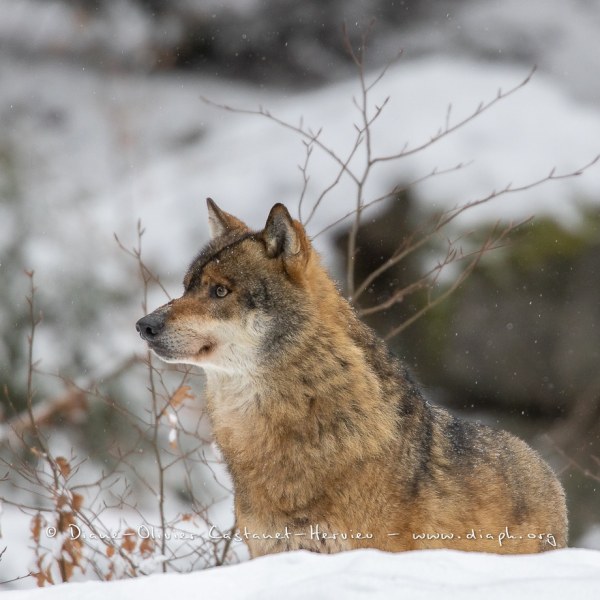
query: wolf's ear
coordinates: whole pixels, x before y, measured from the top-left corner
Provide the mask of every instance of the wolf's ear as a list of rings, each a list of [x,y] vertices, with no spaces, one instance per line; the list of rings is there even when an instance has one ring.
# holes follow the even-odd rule
[[[240,220],[226,212],[221,210],[211,198],[207,198],[208,218],[211,237],[215,238],[235,230],[248,230],[248,227]]]
[[[292,219],[286,207],[282,204],[275,204],[270,212],[263,233],[263,238],[266,245],[267,255],[271,258],[282,257],[288,268],[303,268],[308,258],[310,245],[304,229],[300,223]]]

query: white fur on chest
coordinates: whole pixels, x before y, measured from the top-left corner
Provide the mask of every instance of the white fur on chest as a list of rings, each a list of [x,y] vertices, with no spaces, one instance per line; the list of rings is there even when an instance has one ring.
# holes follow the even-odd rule
[[[214,370],[206,369],[207,383],[207,395],[210,414],[215,424],[225,424],[245,414],[256,406],[256,399],[257,393],[254,383],[250,377],[241,375],[233,376]]]

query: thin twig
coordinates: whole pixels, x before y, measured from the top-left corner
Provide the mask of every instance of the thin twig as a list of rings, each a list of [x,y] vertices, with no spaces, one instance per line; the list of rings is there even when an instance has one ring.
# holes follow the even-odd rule
[[[448,288],[441,294],[435,298],[431,298],[432,287],[429,288],[429,298],[427,302],[423,307],[402,323],[390,331],[385,337],[386,341],[392,338],[399,334],[431,310],[440,304],[460,287],[478,265],[483,255],[487,252],[499,241],[505,237],[508,233],[514,229],[514,225],[510,224],[501,232],[499,236],[492,241],[491,238],[486,241],[475,254],[473,259],[449,288]]]
[[[399,153],[373,158],[373,163],[386,162],[396,160],[418,153],[422,151],[466,125],[490,109],[499,102],[514,94],[529,83],[537,69],[535,65],[525,78],[519,83],[512,88],[505,92],[499,89],[496,96],[491,100],[487,102],[481,102],[475,110],[466,117],[458,121],[453,125],[449,124],[452,109],[452,105],[449,105],[446,115],[446,122],[444,128],[438,131],[427,141],[411,148],[406,145]]]
[[[600,154],[582,167],[570,172],[557,175],[554,167],[546,176],[531,182],[516,187],[509,183],[502,190],[490,192],[487,196],[471,201],[442,213],[429,232],[425,234],[402,251],[396,253],[368,275],[356,289],[353,297],[355,302],[370,286],[374,281],[389,269],[403,260],[409,255],[427,243],[432,237],[466,211],[489,202],[502,196],[526,191],[550,181],[573,178],[581,174],[600,160]]]

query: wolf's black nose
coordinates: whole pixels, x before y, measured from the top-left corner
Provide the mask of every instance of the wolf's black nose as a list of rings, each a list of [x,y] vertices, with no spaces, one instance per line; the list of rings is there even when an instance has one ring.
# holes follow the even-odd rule
[[[163,317],[154,313],[152,313],[140,319],[136,324],[136,329],[142,338],[148,341],[152,340],[161,332],[164,327],[165,322]]]

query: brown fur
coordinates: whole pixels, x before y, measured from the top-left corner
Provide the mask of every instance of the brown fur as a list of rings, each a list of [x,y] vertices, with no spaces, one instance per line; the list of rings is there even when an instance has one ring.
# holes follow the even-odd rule
[[[185,278],[186,293],[138,322],[138,330],[158,355],[168,361],[202,365],[208,378],[206,392],[214,433],[233,477],[237,525],[253,556],[298,548],[329,553],[363,546],[392,551],[439,547],[507,553],[535,552],[567,545],[567,523],[564,493],[558,480],[534,450],[512,435],[458,419],[426,402],[402,365],[368,327],[361,322],[323,268],[300,223],[292,220],[283,205],[275,205],[263,231],[253,233],[241,222],[208,201],[213,239],[192,264]]]

